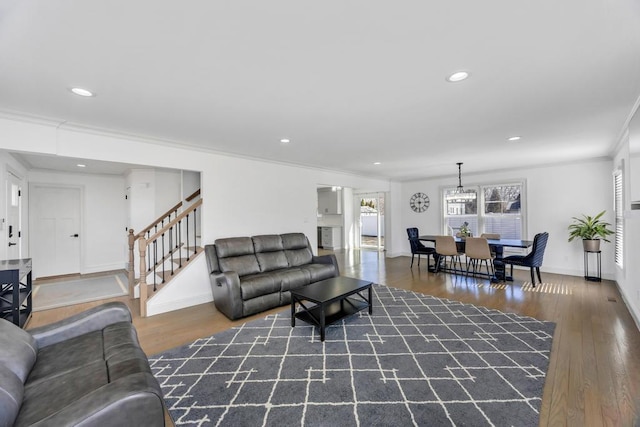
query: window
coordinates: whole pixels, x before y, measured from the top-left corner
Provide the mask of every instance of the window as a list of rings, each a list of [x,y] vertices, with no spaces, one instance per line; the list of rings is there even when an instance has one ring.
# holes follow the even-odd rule
[[[466,188],[467,193],[463,193],[463,197],[457,197],[456,188],[446,188],[443,192],[445,210],[444,215],[444,233],[449,234],[456,234],[463,223],[467,222],[474,236],[478,236],[483,233],[498,233],[502,238],[521,239],[523,235],[522,200],[523,183],[508,183],[506,184],[492,184]]]
[[[614,199],[615,221],[615,252],[614,256],[616,265],[622,268],[623,264],[624,215],[623,192],[623,175],[621,170],[619,170],[614,173]]]

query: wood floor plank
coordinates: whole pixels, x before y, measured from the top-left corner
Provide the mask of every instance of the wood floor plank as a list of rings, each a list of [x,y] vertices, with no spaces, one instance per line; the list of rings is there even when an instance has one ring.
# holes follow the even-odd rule
[[[492,284],[485,280],[440,273],[428,273],[426,258],[410,269],[410,257],[386,258],[381,251],[336,251],[342,275],[370,280],[378,283],[467,303],[555,322],[556,327],[540,412],[540,426],[587,425],[640,426],[640,333],[626,307],[615,284],[605,280],[599,283],[587,282],[580,277],[558,275],[542,272],[544,285],[531,290],[522,284],[530,281],[529,270],[515,270],[515,281],[504,284]],[[120,297],[131,309],[142,348],[149,356],[264,316],[268,313],[289,310],[285,306],[236,321],[230,321],[210,303],[146,318],[140,318],[137,302],[126,297]],[[50,323],[106,301],[88,303],[33,313],[27,328]]]

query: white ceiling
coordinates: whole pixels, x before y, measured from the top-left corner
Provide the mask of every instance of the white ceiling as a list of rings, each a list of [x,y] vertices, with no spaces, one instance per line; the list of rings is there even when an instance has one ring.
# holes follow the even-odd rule
[[[445,1],[305,1],[135,0],[54,1],[8,0],[0,1],[0,110],[20,113],[239,154],[401,180],[458,173],[455,162],[464,162],[463,172],[579,160],[611,155],[640,94],[640,1],[632,0]],[[449,84],[444,77],[460,68],[471,72],[471,79]],[[93,90],[98,96],[84,99],[68,92],[73,85]],[[506,142],[513,135],[523,136],[519,142]],[[280,138],[291,138],[291,144],[280,144]]]

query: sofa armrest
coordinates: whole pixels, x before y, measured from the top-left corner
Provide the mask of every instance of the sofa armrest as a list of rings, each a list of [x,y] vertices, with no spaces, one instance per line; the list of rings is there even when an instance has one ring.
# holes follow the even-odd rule
[[[59,411],[32,425],[37,427],[52,426],[80,426],[84,427],[97,426],[165,426],[165,410],[161,390],[156,379],[149,372],[132,374],[103,386],[75,401]]]
[[[243,317],[243,308],[239,277],[237,273],[233,272],[218,272],[210,274],[211,285],[214,303],[217,308],[230,319],[233,320]]]
[[[70,339],[87,333],[101,330],[111,324],[121,322],[127,322],[131,323],[132,319],[131,314],[126,304],[119,302],[109,302],[57,322],[28,330],[28,331],[34,338],[40,348]]]
[[[326,254],[328,255],[317,256],[313,256],[312,259],[312,263],[323,264],[331,264],[335,266],[336,273],[336,277],[340,275],[339,271],[339,267],[337,261],[337,259],[334,254]]]

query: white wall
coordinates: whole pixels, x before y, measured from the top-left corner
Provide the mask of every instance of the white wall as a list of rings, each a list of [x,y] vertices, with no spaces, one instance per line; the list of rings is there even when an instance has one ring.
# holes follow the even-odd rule
[[[308,168],[231,156],[193,149],[154,143],[149,141],[100,132],[92,132],[61,123],[4,117],[0,116],[0,149],[53,154],[61,156],[138,164],[152,167],[201,171],[201,193],[204,203],[202,210],[202,244],[213,243],[216,238],[224,237],[287,232],[302,232],[307,235],[313,248],[317,248],[317,185],[323,184],[362,189],[366,191],[389,191],[389,181],[325,170]],[[121,229],[115,235],[126,237],[123,213]],[[184,299],[193,303],[191,296],[185,293]],[[123,212],[127,209],[122,196]],[[125,256],[119,258],[123,265]],[[100,204],[99,200],[92,203]]]
[[[189,196],[199,189],[200,189],[201,185],[200,180],[200,173],[192,171],[182,171],[182,181],[183,179],[182,188],[183,193],[181,197],[185,198]]]
[[[628,132],[623,138],[614,158],[614,167],[623,169],[623,183],[624,191],[623,196],[625,208],[624,229],[624,247],[623,268],[616,267],[616,281],[625,302],[640,329],[640,263],[637,258],[640,251],[640,210],[630,210],[631,202],[639,199],[640,191],[640,181],[638,177],[640,166],[637,156],[640,149],[640,112],[636,111],[635,115],[631,121]]]
[[[154,188],[155,192],[155,215],[149,222],[153,221],[157,218],[164,214],[182,200],[182,172],[179,170],[163,170],[154,170],[155,176]]]
[[[84,274],[125,268],[127,237],[125,229],[126,225],[125,179],[121,176],[55,172],[40,170],[31,170],[28,174],[29,183],[68,186],[83,187],[82,214],[82,229],[80,237],[82,250],[80,272]],[[34,264],[39,261],[34,259]]]
[[[527,215],[526,238],[532,239],[536,233],[546,231],[551,235],[545,253],[543,271],[580,276],[583,276],[583,252],[581,242],[567,242],[568,235],[567,229],[572,217],[584,214],[594,215],[601,211],[606,210],[605,220],[612,223],[614,216],[613,209],[612,178],[613,162],[607,158],[585,162],[523,169],[511,171],[477,174],[463,174],[464,186],[525,180],[526,196],[525,210]],[[440,193],[443,186],[457,186],[457,175],[445,178],[402,183],[400,200],[393,200],[401,213],[400,217],[393,220],[394,238],[394,247],[399,248],[393,255],[409,255],[410,250],[406,234],[406,227],[418,227],[421,234],[442,234],[442,202]],[[613,244],[605,243],[602,246],[602,264],[603,278],[615,279]],[[409,206],[409,200],[412,194],[419,191],[425,193],[430,197],[430,206],[425,213],[414,213]]]

